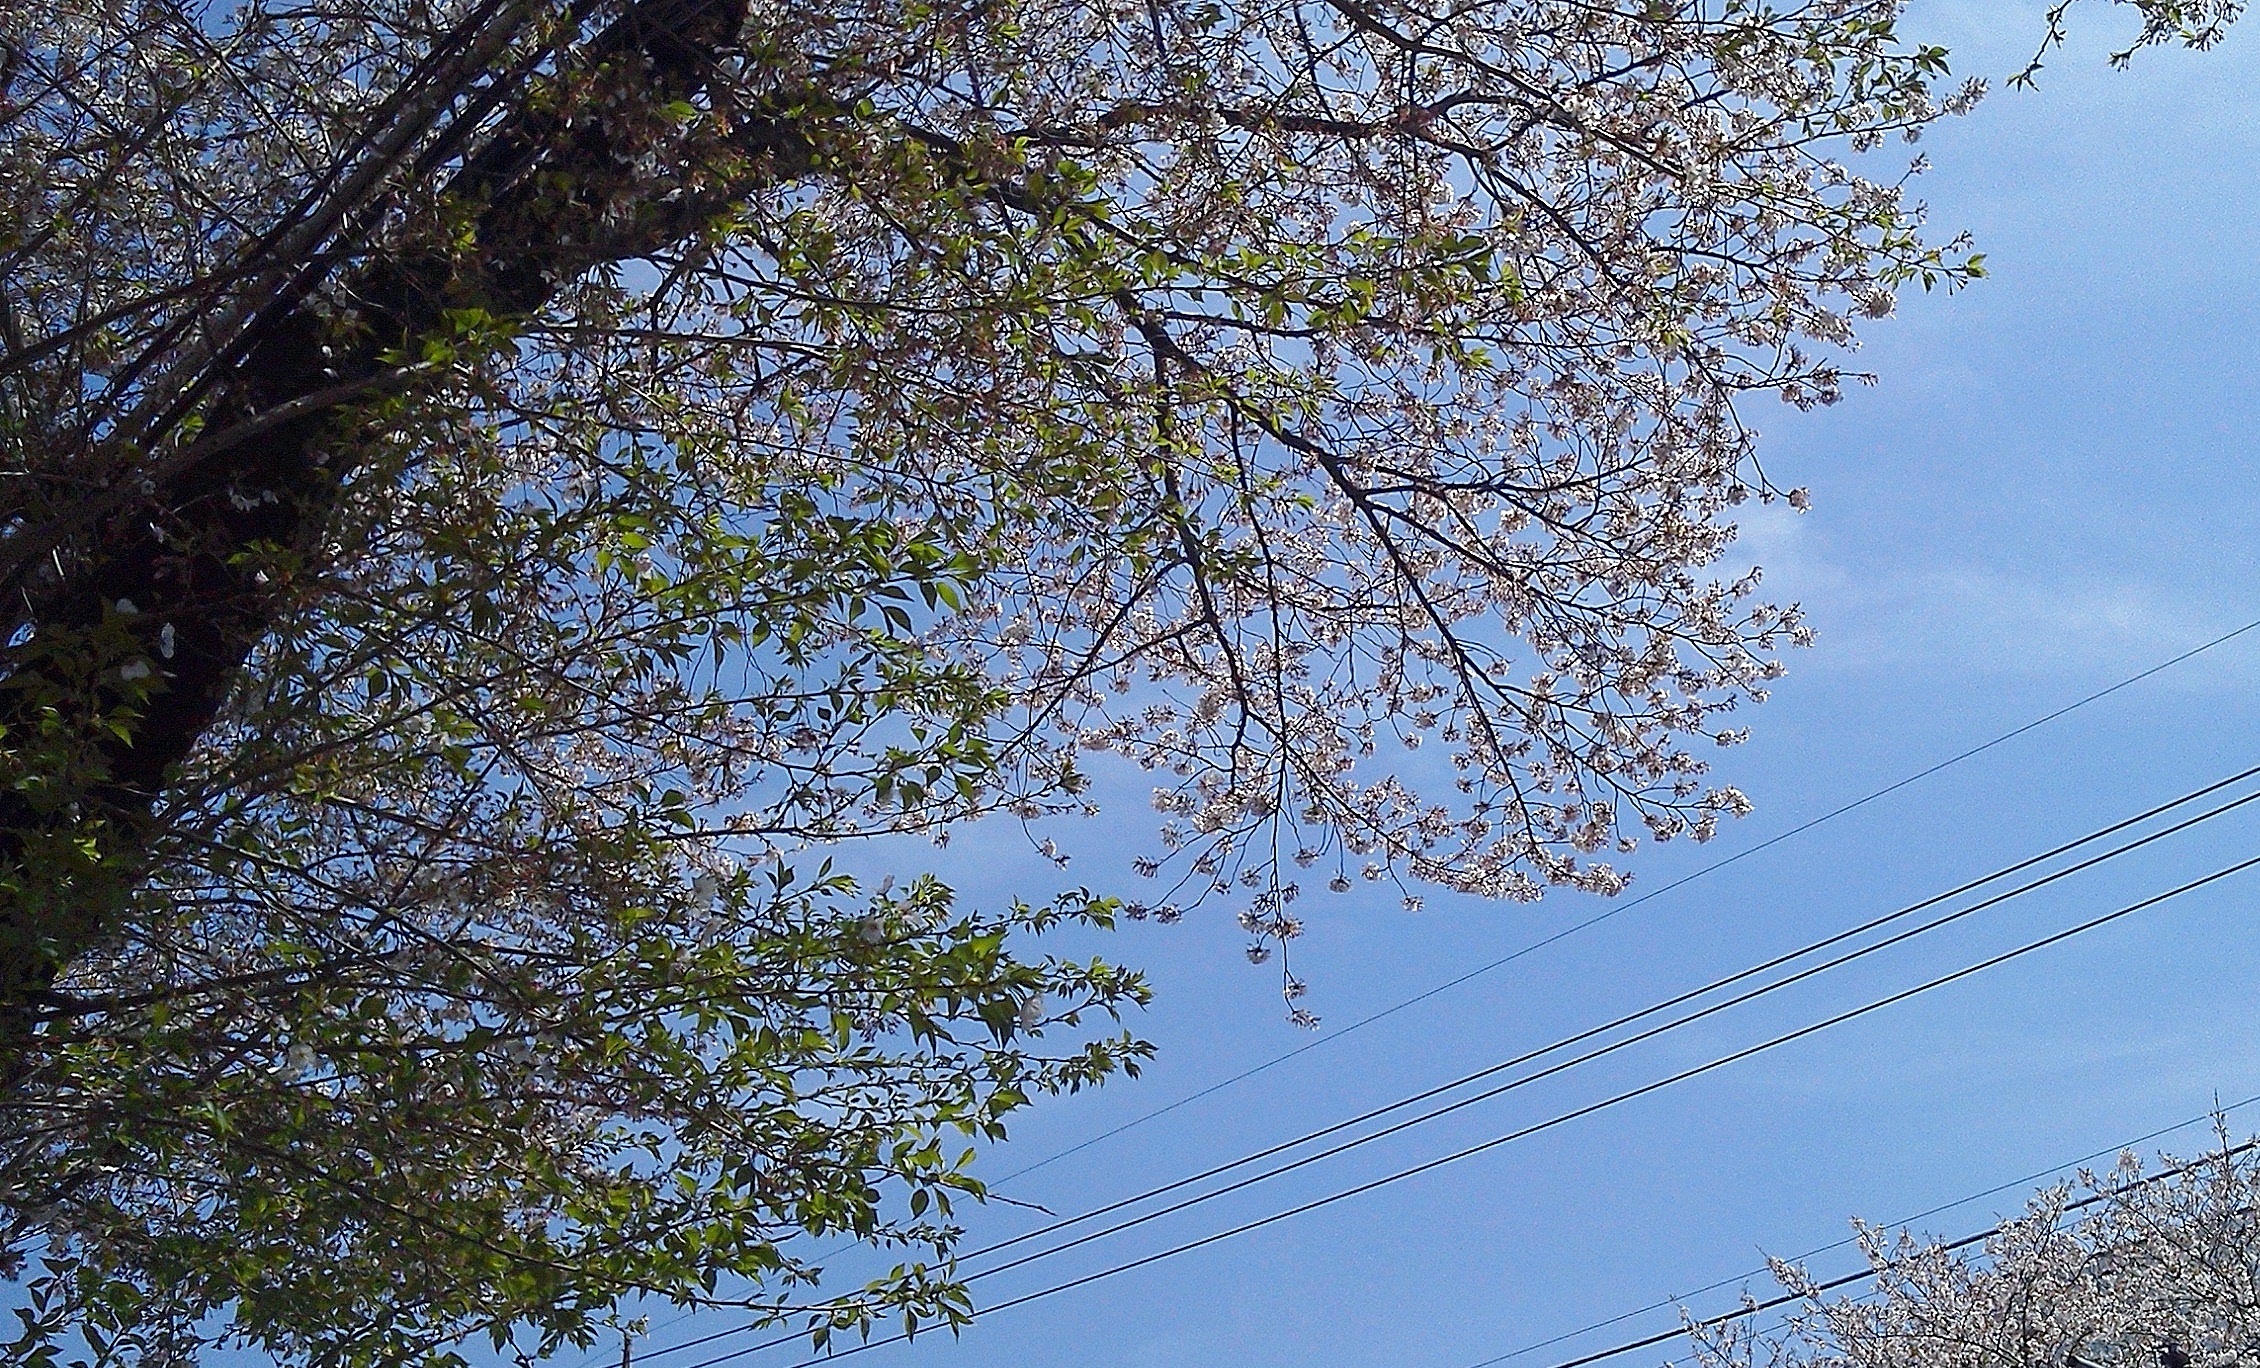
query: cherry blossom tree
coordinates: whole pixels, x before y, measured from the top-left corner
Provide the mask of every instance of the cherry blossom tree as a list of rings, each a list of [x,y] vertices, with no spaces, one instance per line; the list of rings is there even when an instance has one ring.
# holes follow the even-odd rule
[[[726,1303],[823,1327],[964,1314],[948,1200],[981,1191],[945,1135],[995,1136],[1014,1107],[1135,1065],[1145,1047],[1099,1023],[1145,996],[1134,974],[1040,953],[1044,930],[1219,904],[1243,917],[1259,958],[1294,939],[1302,894],[1370,878],[1520,900],[1553,883],[1611,892],[1637,839],[1702,838],[1747,802],[1705,769],[1806,627],[1728,557],[1737,506],[1780,497],[1741,415],[1749,395],[1833,401],[1855,322],[1980,269],[1962,243],[1929,244],[1886,143],[1969,104],[1937,48],[1901,41],[1893,0],[1639,2],[798,0],[26,0],[0,27],[0,1240],[30,1299],[25,1362],[78,1333],[96,1362],[185,1363],[219,1341],[311,1363],[449,1363],[465,1335],[583,1344],[626,1297]],[[1087,811],[1093,756],[1154,772],[1156,894],[965,911],[931,879],[861,887],[824,863],[841,841]],[[840,1232],[910,1250],[900,1271],[844,1299],[818,1293],[806,1238]]]
[[[1735,1321],[1698,1334],[1699,1360],[1712,1368],[1746,1368],[1759,1363],[1838,1368],[2223,1368],[2260,1359],[2260,1154],[2252,1144],[2231,1144],[2224,1129],[2219,1150],[2193,1161],[2164,1160],[2150,1171],[2131,1153],[2103,1175],[2082,1173],[2078,1181],[2039,1193],[2025,1215],[2007,1222],[1978,1249],[1953,1250],[1865,1226],[1858,1233],[1877,1280],[1869,1293],[1833,1298],[1818,1294],[1801,1268],[1777,1266],[1784,1287],[1807,1298],[1784,1331],[1761,1335]]]

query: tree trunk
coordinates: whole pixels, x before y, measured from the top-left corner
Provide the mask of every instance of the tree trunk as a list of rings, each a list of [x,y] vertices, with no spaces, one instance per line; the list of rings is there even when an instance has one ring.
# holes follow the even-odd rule
[[[698,229],[719,206],[711,192],[669,194],[632,172],[639,150],[614,132],[629,120],[541,115],[521,101],[455,175],[447,193],[476,215],[471,247],[444,256],[424,250],[366,261],[336,291],[357,306],[350,333],[301,301],[282,301],[255,324],[256,338],[214,382],[199,412],[211,454],[141,493],[76,539],[58,577],[30,597],[31,634],[0,659],[0,743],[22,752],[44,739],[76,756],[61,799],[28,787],[0,794],[0,1087],[12,1092],[26,1077],[43,996],[73,959],[113,935],[149,815],[169,776],[217,719],[252,651],[305,590],[287,575],[261,571],[262,546],[305,557],[318,550],[336,512],[350,456],[337,440],[343,412],[387,387],[386,353],[416,350],[451,310],[475,306],[503,320],[531,315],[593,264],[642,257]],[[744,0],[639,0],[570,59],[558,79],[615,79],[651,112],[708,92],[744,18]],[[131,634],[153,672],[141,716],[119,736],[98,724],[133,692],[114,667],[90,685],[41,647],[105,629]],[[769,167],[805,159],[786,122],[741,121],[737,149]],[[89,856],[77,840],[97,830],[115,847]]]

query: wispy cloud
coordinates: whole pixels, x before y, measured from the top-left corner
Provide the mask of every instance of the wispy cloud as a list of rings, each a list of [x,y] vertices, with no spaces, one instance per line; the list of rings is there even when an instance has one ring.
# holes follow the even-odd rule
[[[2002,676],[2096,678],[2139,670],[2248,622],[2253,615],[2220,597],[2154,582],[2079,572],[2054,576],[1967,559],[1858,564],[1833,554],[1806,519],[1777,506],[1760,508],[1743,519],[1742,537],[1728,559],[1761,565],[1768,598],[1802,603],[1820,638],[1816,649],[1793,663],[1801,670],[1862,673],[1895,668],[1968,670]],[[2260,642],[2248,638],[2229,644],[2177,673],[2177,686],[2202,690],[2247,686],[2260,677]]]

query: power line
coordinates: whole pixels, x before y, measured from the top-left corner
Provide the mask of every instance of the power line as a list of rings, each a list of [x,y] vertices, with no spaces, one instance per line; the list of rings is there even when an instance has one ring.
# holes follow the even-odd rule
[[[2255,792],[2080,862],[1776,980],[1458,1100],[1234,1182],[971,1275],[968,1283],[1086,1244],[1318,1162],[1545,1079],[1793,985],[2036,890],[2255,801],[2260,793]],[[1669,1001],[1430,1089],[1411,1100],[1434,1096],[1533,1059],[1785,963],[1953,896],[1971,885],[1942,894],[1678,996]],[[1039,1231],[968,1253],[961,1257],[971,1259],[1032,1237]],[[1044,1231],[1057,1230],[1089,1218],[1090,1213],[1052,1223]],[[1367,1114],[1365,1119],[1409,1104],[1401,1101]],[[1136,1197],[1103,1209],[1117,1209]],[[2020,864],[2047,858],[2043,854]]]
[[[2049,947],[2260,865],[2260,856],[2253,856],[2162,892],[1924,982],[1600,1100],[1521,1127],[1479,1143],[1238,1225],[1000,1302],[980,1314],[993,1314],[1037,1301],[1245,1234],[1412,1178],[1656,1092],[1826,1030]],[[818,1368],[829,1361],[912,1338],[905,1331],[795,1364],[791,1368]],[[713,1368],[799,1337],[798,1333],[696,1362],[688,1368]]]
[[[1904,1228],[1935,1215],[2013,1189],[2028,1189],[2039,1180],[2118,1153],[2219,1116],[2223,1118],[2260,1102],[2259,1093],[2224,1107],[2220,1107],[2052,1166],[1934,1206],[1884,1225],[1891,1228]],[[1472,1365],[1467,1368],[1491,1368],[1629,1320],[1768,1274],[1767,1267],[1759,1267],[1708,1283],[1679,1296],[1664,1298],[1520,1347]],[[1856,1237],[1847,1237],[1790,1257],[1786,1262],[1797,1264],[1856,1243]]]
[[[1411,1106],[1644,1019],[1807,956],[2118,833],[2260,774],[2260,766],[2253,766],[1953,888],[1642,1009],[1434,1087],[1202,1171],[963,1254],[962,1260],[976,1259],[1207,1180]],[[1785,987],[2083,871],[2260,799],[2259,790],[1888,938],[1523,1077],[1246,1178],[973,1275],[967,1281],[975,1281],[1160,1218],[1325,1159],[1556,1074]],[[648,1352],[647,1359],[695,1348],[750,1330],[752,1326],[735,1326]]]
[[[2110,685],[1807,820],[1787,830],[1624,901],[1614,903],[1594,915],[1403,1000],[1002,1176],[993,1186],[1007,1183],[1216,1093],[1235,1086],[1284,1063],[1505,966],[1715,872],[1807,832],[2076,711],[2259,628],[2258,618]]]

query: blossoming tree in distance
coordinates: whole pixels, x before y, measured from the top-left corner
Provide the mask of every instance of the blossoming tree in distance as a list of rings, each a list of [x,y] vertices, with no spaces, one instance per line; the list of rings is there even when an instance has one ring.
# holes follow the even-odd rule
[[[2260,1160],[2251,1144],[2231,1144],[2224,1129],[2219,1150],[2193,1161],[2164,1160],[2150,1172],[2130,1153],[2109,1173],[2080,1177],[2087,1194],[2075,1199],[2068,1184],[2048,1190],[1976,1249],[1953,1250],[1865,1227],[1858,1233],[1877,1280],[1867,1293],[1833,1298],[1818,1294],[1801,1269],[1777,1267],[1787,1289],[1806,1298],[1781,1333],[1757,1334],[1738,1321],[1698,1335],[1699,1360],[1710,1368],[1749,1368],[1758,1363],[1836,1368],[2224,1368],[2260,1359]]]

